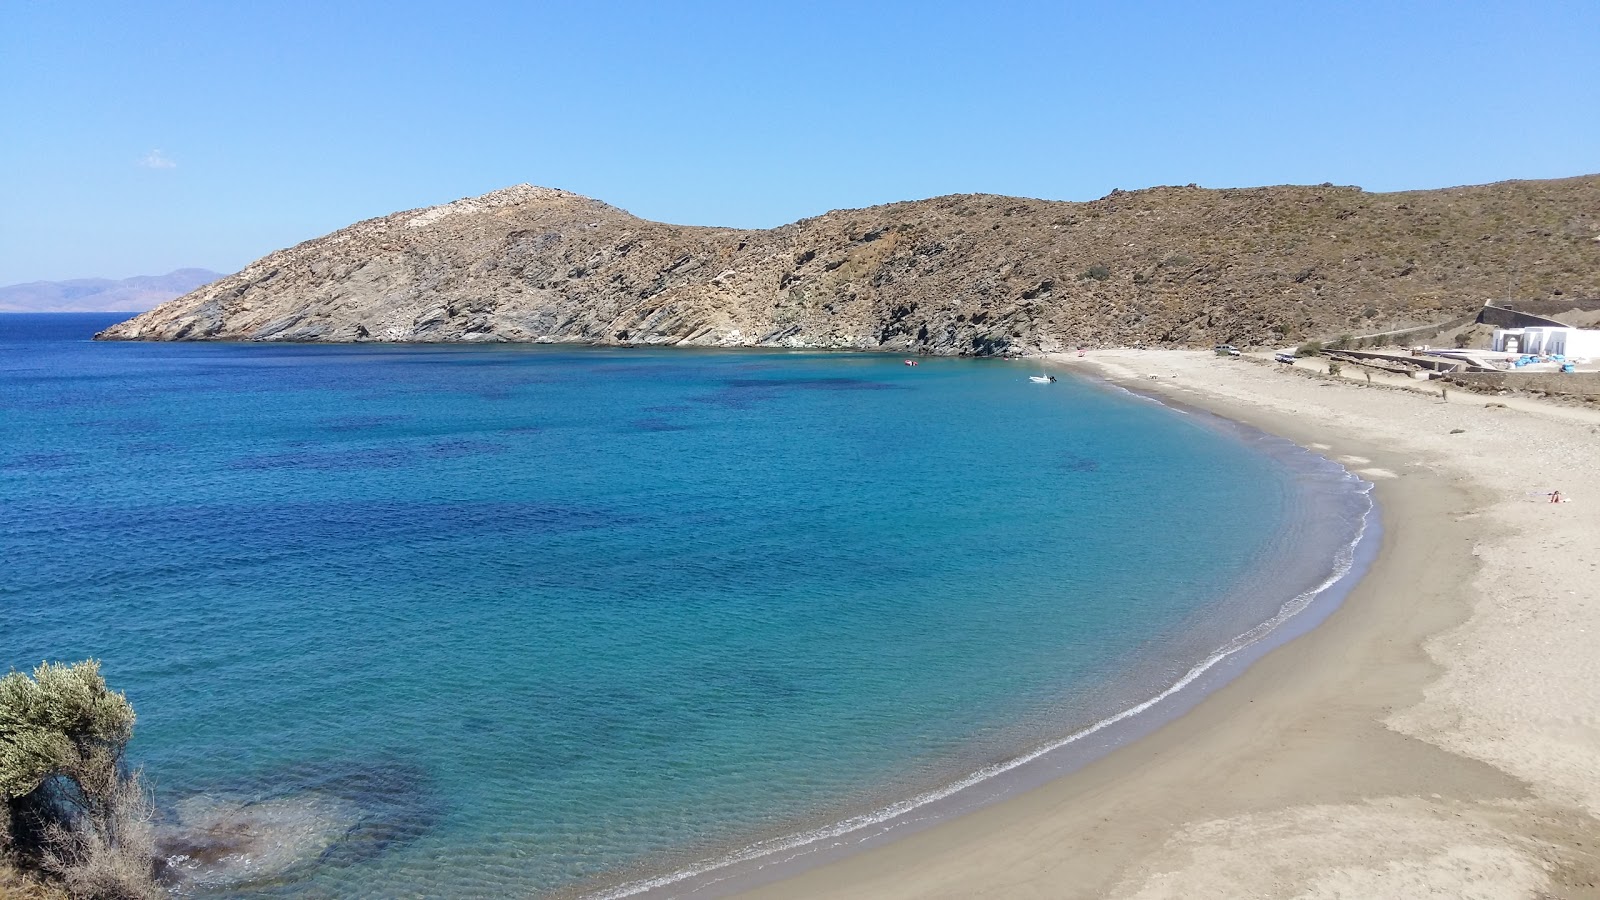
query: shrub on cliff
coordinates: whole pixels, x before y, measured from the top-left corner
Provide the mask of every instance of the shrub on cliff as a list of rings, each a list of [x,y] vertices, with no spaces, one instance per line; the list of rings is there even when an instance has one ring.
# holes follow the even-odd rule
[[[153,878],[152,805],[139,777],[126,769],[125,750],[136,717],[124,695],[109,690],[95,660],[70,665],[44,663],[30,675],[13,672],[0,679],[0,821],[0,852],[14,857],[19,867],[52,874],[73,896],[87,898],[142,898],[162,895]]]

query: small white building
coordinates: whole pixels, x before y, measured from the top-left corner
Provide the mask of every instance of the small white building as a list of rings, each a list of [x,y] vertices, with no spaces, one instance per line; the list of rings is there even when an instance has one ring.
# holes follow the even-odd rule
[[[1500,329],[1494,329],[1491,348],[1497,352],[1516,353],[1534,355],[1558,355],[1574,358],[1587,358],[1600,357],[1600,330],[1553,326]]]

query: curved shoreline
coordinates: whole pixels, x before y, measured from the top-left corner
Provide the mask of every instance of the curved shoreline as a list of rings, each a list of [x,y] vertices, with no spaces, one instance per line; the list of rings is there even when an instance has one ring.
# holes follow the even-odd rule
[[[1334,461],[1270,432],[1145,391],[1131,389],[1108,380],[1092,379],[1098,385],[1157,403],[1176,414],[1205,416],[1205,425],[1231,432],[1239,441],[1266,440],[1268,446],[1249,448],[1271,458],[1293,476],[1304,476],[1316,464],[1341,472],[1366,502],[1350,540],[1335,552],[1332,568],[1318,583],[1280,602],[1272,616],[1221,644],[1154,695],[1031,750],[912,797],[825,826],[755,843],[716,858],[662,875],[631,881],[581,896],[595,900],[618,900],[625,897],[725,896],[799,874],[976,811],[1072,773],[1184,715],[1264,655],[1311,630],[1333,613],[1372,564],[1382,532],[1381,511],[1373,496],[1373,485]]]
[[[1507,407],[1330,379],[1297,378],[1271,366],[1182,351],[1098,351],[1073,364],[1322,450],[1374,478],[1387,525],[1378,559],[1344,604],[1322,626],[1276,650],[1155,733],[1047,785],[895,842],[751,891],[755,897],[1130,897],[1139,898],[1336,896],[1593,896],[1600,863],[1593,849],[1600,834],[1600,742],[1584,735],[1600,733],[1591,639],[1600,617],[1589,561],[1556,547],[1590,546],[1600,530],[1600,507],[1525,503],[1525,489],[1555,478],[1569,489],[1600,482],[1600,418],[1511,399]],[[1512,566],[1521,554],[1520,578],[1537,583],[1539,597],[1483,588],[1498,583],[1488,565]]]

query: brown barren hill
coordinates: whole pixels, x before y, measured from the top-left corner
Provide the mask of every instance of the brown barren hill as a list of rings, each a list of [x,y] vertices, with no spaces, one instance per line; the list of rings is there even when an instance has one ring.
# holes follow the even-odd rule
[[[1600,296],[1600,175],[1382,194],[1331,185],[1212,190],[1195,187],[1156,187],[1079,203],[964,194],[830,213],[769,230],[690,227],[651,222],[570,192],[522,185],[444,205],[371,219],[265,257],[240,271],[103,332],[101,339],[160,340],[463,342],[487,341],[833,348],[980,355],[1091,345],[1195,346],[1223,342],[1256,346],[1427,323],[1470,312],[1490,297]]]

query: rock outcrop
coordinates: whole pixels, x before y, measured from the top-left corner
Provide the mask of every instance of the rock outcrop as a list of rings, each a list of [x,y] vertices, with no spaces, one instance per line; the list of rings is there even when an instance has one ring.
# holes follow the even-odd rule
[[[642,220],[603,203],[564,191],[521,185],[448,204],[369,220],[282,251],[100,334],[101,339],[166,340],[462,342],[493,341],[847,348],[978,355],[1086,345],[1263,345],[1401,327],[1467,313],[1490,297],[1600,295],[1600,175],[1379,195],[1332,185],[1219,190],[1163,186],[1076,204],[985,195],[957,195],[826,214],[766,231],[677,226]]]

